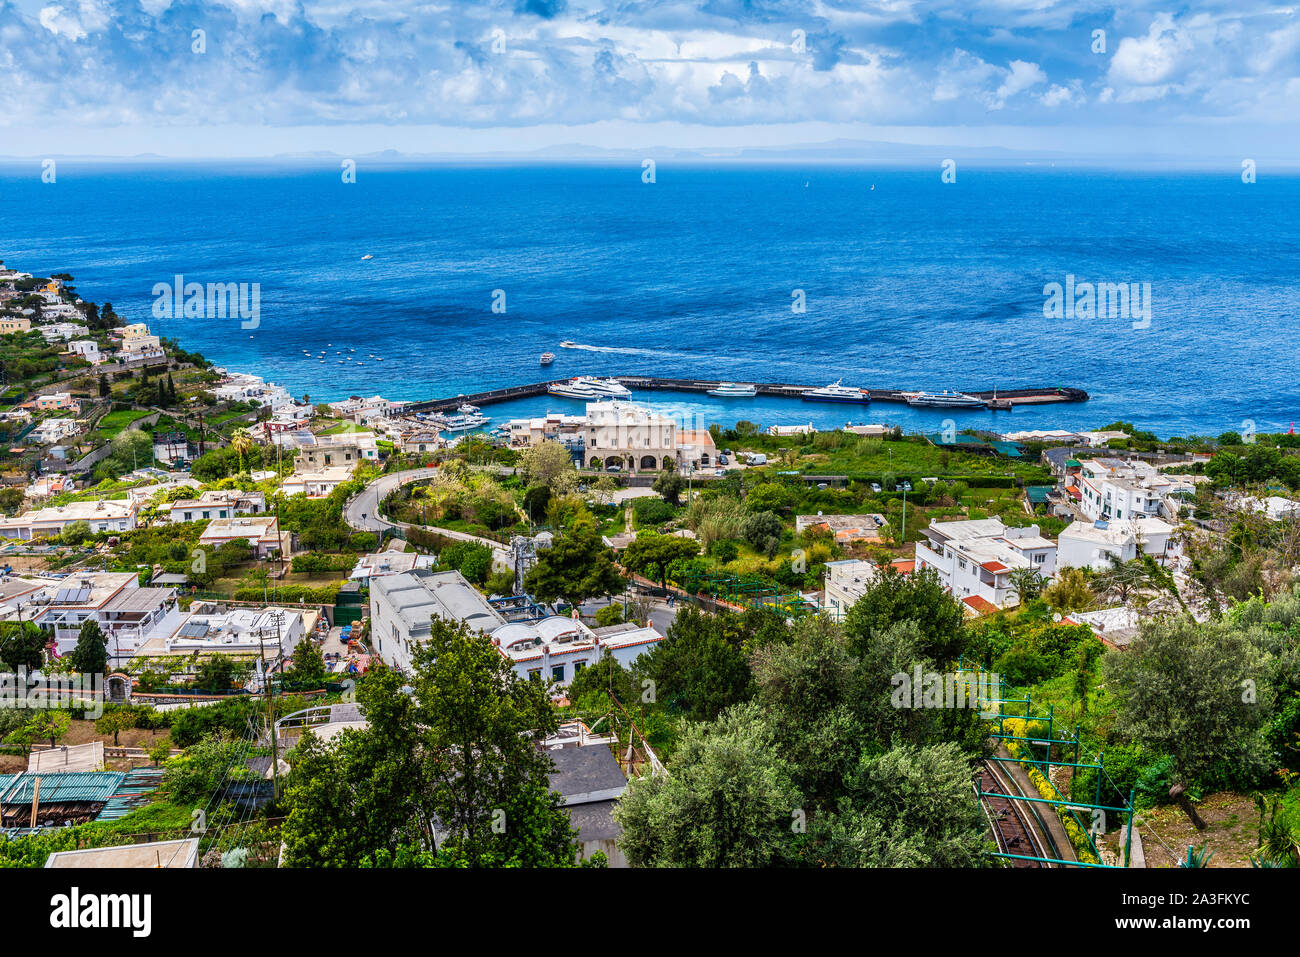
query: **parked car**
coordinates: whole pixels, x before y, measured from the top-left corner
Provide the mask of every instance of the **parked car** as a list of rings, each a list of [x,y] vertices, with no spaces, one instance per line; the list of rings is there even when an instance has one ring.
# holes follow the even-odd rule
[[[875,482],[872,482],[870,487],[874,493],[880,493],[882,490],[881,485]]]
[[[905,480],[901,482],[901,486],[902,490],[906,492],[910,492],[913,490],[910,481]]]
[[[726,469],[720,468],[714,470],[714,475],[718,477],[725,477],[727,473]]]
[[[724,466],[729,464],[729,457],[725,454],[719,455],[718,462],[719,464]]]
[[[607,467],[606,470],[608,472],[613,473],[621,471],[621,466],[616,464]]]
[[[825,490],[827,487],[827,483],[823,482],[819,482],[816,486],[818,490]]]

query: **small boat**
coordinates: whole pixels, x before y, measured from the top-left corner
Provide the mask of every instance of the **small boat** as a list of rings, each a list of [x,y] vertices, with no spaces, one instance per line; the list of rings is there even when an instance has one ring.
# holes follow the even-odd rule
[[[755,386],[751,384],[740,384],[724,382],[720,384],[715,388],[707,390],[707,394],[720,397],[752,397],[756,395],[757,391]]]
[[[553,384],[547,389],[548,393],[559,397],[585,400],[598,398],[602,395],[589,386],[581,384],[581,380],[575,379],[570,382]]]
[[[851,402],[857,403],[870,402],[870,391],[858,388],[846,387],[841,384],[842,380],[838,380],[830,385],[821,388],[808,390],[801,393],[801,398],[810,401]]]
[[[463,403],[458,407],[457,411],[462,414],[469,415],[475,414],[481,411],[479,407],[467,403]]]
[[[577,344],[572,341],[566,340],[559,343],[560,347],[565,348],[576,348]]]
[[[981,398],[962,393],[945,390],[940,393],[934,393],[922,392],[907,396],[907,402],[909,406],[939,408],[973,408],[982,407],[986,404]]]
[[[540,364],[544,366],[552,364],[554,362],[555,358],[554,354],[549,352],[543,352],[540,357]]]
[[[371,254],[367,254],[362,257],[362,261],[367,261],[373,259],[373,255]]]
[[[610,396],[625,397],[631,395],[631,391],[613,378],[605,379],[590,377],[579,377],[571,381],[572,386],[589,389],[601,396]]]

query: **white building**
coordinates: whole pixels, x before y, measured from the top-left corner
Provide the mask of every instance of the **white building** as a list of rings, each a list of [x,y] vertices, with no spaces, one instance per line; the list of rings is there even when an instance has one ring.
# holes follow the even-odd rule
[[[1168,475],[1142,460],[1129,461],[1108,457],[1081,460],[1075,483],[1079,491],[1079,505],[1086,517],[1092,520],[1124,520],[1135,518],[1173,517],[1177,514],[1176,494],[1194,495],[1195,487],[1191,477]]]
[[[46,341],[53,342],[56,338],[65,341],[78,337],[86,336],[89,328],[83,324],[75,323],[59,322],[40,326],[39,331]]]
[[[933,520],[924,531],[925,541],[915,545],[916,570],[933,569],[946,589],[975,614],[1019,605],[1019,595],[1011,576],[1015,570],[1033,569],[1045,578],[1053,575],[1057,562],[1057,545],[1039,534],[1038,526],[1014,527],[1004,525],[998,518],[941,522]]]
[[[266,512],[265,494],[260,491],[229,490],[206,490],[194,499],[180,499],[171,503],[169,515],[171,523],[189,522],[203,520],[233,518],[237,516],[262,514]]]
[[[866,589],[879,573],[876,563],[858,559],[846,559],[826,563],[826,570],[823,585],[822,610],[834,621],[842,621],[849,610],[865,593]]]
[[[128,531],[136,527],[138,503],[130,498],[123,500],[106,500],[77,502],[30,511],[10,518],[0,518],[0,537],[25,540],[58,535],[72,522],[86,521],[92,533]]]
[[[243,373],[226,373],[226,370],[219,369],[215,371],[225,374],[225,378],[211,390],[214,396],[225,401],[238,401],[251,403],[260,406],[269,406],[273,409],[294,404],[294,400],[284,387],[269,383],[259,376]]]
[[[362,462],[375,462],[378,458],[377,435],[370,430],[346,433],[325,435],[294,433],[299,439],[294,464],[297,471],[317,470],[332,467],[344,466],[350,469]]]
[[[606,652],[624,667],[629,667],[640,655],[664,639],[655,629],[630,623],[592,630],[576,618],[552,616],[533,622],[519,622],[506,624],[490,633],[492,642],[521,677],[551,680],[566,687],[580,670],[596,663]]]
[[[69,352],[80,356],[92,364],[98,364],[104,360],[100,352],[98,342],[92,339],[76,339],[68,343]]]
[[[42,421],[29,434],[28,438],[32,443],[42,445],[52,444],[76,435],[80,431],[75,419],[65,418],[54,418]]]
[[[1106,522],[1075,521],[1058,536],[1058,566],[1103,569],[1110,565],[1108,556],[1113,555],[1121,561],[1133,560],[1140,552],[1162,559],[1170,553],[1170,538],[1174,530],[1172,526],[1157,518],[1144,517]]]
[[[241,539],[247,540],[251,547],[254,558],[261,558],[278,551],[283,555],[289,555],[292,536],[290,532],[284,531],[277,533],[278,525],[275,515],[212,518],[198,540],[199,546],[216,547]]]
[[[360,556],[349,578],[360,582],[363,587],[369,587],[371,579],[409,572],[417,569],[431,569],[435,558],[431,555],[389,549],[380,552]]]
[[[392,667],[409,673],[414,650],[430,636],[431,617],[435,615],[446,620],[465,622],[472,631],[482,634],[491,633],[505,624],[505,618],[457,571],[436,572],[419,569],[408,572],[373,578],[370,585],[371,642],[380,658]]]
[[[285,478],[281,486],[283,493],[287,496],[302,494],[311,497],[325,497],[341,485],[351,480],[353,472],[353,466],[335,466],[299,472]]]

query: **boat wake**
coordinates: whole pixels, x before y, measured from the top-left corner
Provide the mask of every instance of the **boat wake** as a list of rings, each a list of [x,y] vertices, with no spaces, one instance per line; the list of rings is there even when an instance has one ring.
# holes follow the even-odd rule
[[[561,348],[596,352],[635,355],[662,356],[680,358],[686,358],[684,354],[663,350],[657,350],[629,347],[600,346],[596,345],[574,343],[565,341],[560,344]]]

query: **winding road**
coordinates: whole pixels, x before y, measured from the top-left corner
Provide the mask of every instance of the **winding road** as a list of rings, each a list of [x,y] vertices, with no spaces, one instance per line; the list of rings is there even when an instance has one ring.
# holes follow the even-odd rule
[[[343,516],[348,525],[356,530],[380,533],[396,530],[402,531],[415,527],[426,528],[445,537],[485,545],[492,549],[494,564],[508,570],[513,568],[511,552],[507,546],[493,540],[454,530],[428,526],[417,526],[389,519],[379,514],[379,503],[403,485],[435,477],[438,473],[438,468],[418,468],[383,475],[368,485],[344,505]]]

